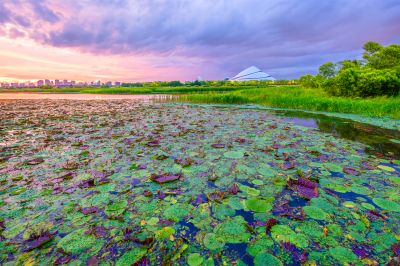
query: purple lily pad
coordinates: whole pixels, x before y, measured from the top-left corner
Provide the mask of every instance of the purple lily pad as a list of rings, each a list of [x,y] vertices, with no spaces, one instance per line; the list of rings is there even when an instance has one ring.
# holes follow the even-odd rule
[[[393,252],[395,255],[396,256],[400,258],[400,243],[396,243],[392,245],[391,248]]]
[[[298,193],[300,197],[308,199],[310,199],[318,197],[319,193],[318,192],[318,185],[317,183],[305,178],[301,177],[296,180],[290,179],[288,182],[288,186]]]
[[[240,191],[239,187],[235,182],[228,190],[229,193],[233,195],[235,195]]]
[[[348,173],[346,174],[356,175],[356,176],[360,174],[357,170],[353,168],[348,166],[344,166],[343,168],[343,172]]]
[[[293,169],[295,166],[296,165],[294,161],[286,161],[281,165],[281,169],[287,171],[285,170]]]
[[[85,215],[94,213],[98,212],[99,208],[97,207],[83,207],[85,208],[81,208],[80,210],[84,215],[85,213]]]
[[[151,147],[155,147],[160,146],[160,141],[158,140],[154,140],[147,142],[147,146]]]
[[[367,162],[365,161],[363,161],[360,163],[363,168],[369,170],[373,170],[376,168]]]
[[[25,251],[29,251],[37,248],[42,246],[50,241],[54,238],[54,235],[49,232],[46,232],[37,237],[24,242],[24,249]]]
[[[268,234],[273,226],[277,224],[278,224],[278,220],[272,218],[267,221],[265,226],[266,230],[266,234]]]
[[[42,158],[37,158],[30,160],[26,162],[26,164],[31,165],[36,165],[40,164],[44,162],[44,159]]]
[[[160,175],[153,174],[150,179],[155,182],[161,184],[167,183],[170,182],[175,181],[183,177],[183,174],[181,173],[177,174],[166,173],[162,174],[158,174]]]
[[[98,260],[97,256],[93,256],[89,257],[89,258],[87,262],[87,266],[95,266],[99,265],[99,258]]]
[[[352,248],[353,253],[357,255],[358,257],[362,258],[366,258],[368,256],[368,252],[367,252],[365,244],[364,246],[362,246],[354,245]]]
[[[72,260],[72,256],[70,255],[65,255],[67,256],[62,256],[56,259],[53,263],[55,265],[62,265],[66,264],[70,261]]]
[[[225,148],[225,144],[217,143],[213,144],[210,146],[217,149]]]

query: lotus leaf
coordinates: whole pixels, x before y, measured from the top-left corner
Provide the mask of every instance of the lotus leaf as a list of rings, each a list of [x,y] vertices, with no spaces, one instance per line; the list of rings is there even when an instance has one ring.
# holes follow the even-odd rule
[[[106,215],[111,216],[118,216],[122,214],[125,210],[128,204],[129,203],[125,200],[121,200],[123,201],[118,201],[110,204],[106,206],[106,207],[105,211]]]
[[[244,185],[239,185],[239,189],[245,193],[251,196],[255,197],[259,195],[260,195],[260,190],[255,189],[251,187]]]
[[[147,252],[147,250],[142,248],[134,248],[134,249],[124,253],[117,261],[116,264],[116,266],[129,266],[134,264],[140,260]]]
[[[226,158],[233,159],[239,159],[243,157],[244,155],[244,153],[239,151],[227,151],[229,152],[225,152],[224,155]]]
[[[380,165],[377,167],[385,171],[391,172],[395,172],[396,170],[393,168],[388,166],[382,165]]]
[[[222,239],[217,237],[214,233],[207,233],[204,238],[203,243],[206,248],[210,250],[220,250],[224,247],[225,243]]]
[[[58,242],[57,247],[62,249],[64,252],[69,253],[78,254],[90,248],[95,244],[96,240],[96,238],[92,235],[86,234],[86,229],[82,228],[74,231],[64,237]]]
[[[156,238],[159,239],[166,239],[170,237],[171,235],[175,233],[175,229],[171,227],[165,227],[160,230],[156,232]]]
[[[228,220],[216,226],[214,230],[215,235],[220,239],[225,242],[230,243],[239,243],[246,242],[250,238],[250,234],[248,233],[246,228],[244,224],[245,222],[241,216],[236,216],[236,217],[230,220]]]
[[[198,266],[202,264],[204,260],[202,256],[198,253],[193,253],[188,256],[188,260],[187,261],[189,266]]]
[[[257,266],[267,266],[265,265],[272,266],[282,266],[283,264],[280,260],[271,254],[262,252],[262,253],[257,254],[254,259],[254,265]]]
[[[376,205],[385,210],[396,212],[400,212],[400,204],[396,202],[391,201],[383,198],[373,198],[372,200]]]
[[[307,215],[313,219],[320,220],[326,220],[327,218],[327,214],[321,209],[317,207],[313,206],[306,206],[302,208],[306,214]]]
[[[172,221],[174,221],[176,222],[187,216],[192,208],[189,204],[178,203],[173,205],[165,209],[164,213],[164,217]]]
[[[272,208],[272,207],[271,203],[265,200],[257,198],[252,198],[245,201],[245,203],[246,207],[252,211],[257,212],[263,212],[261,213],[269,212]]]
[[[335,259],[342,264],[350,263],[356,261],[357,258],[355,254],[349,249],[342,247],[339,246],[339,247],[330,248],[329,251],[330,255]]]

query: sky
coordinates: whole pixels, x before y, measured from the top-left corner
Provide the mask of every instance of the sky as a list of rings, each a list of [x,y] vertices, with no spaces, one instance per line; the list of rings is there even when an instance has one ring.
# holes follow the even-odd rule
[[[0,80],[9,82],[43,79],[64,79],[84,81],[103,80],[130,82],[162,80],[195,80],[199,76],[207,80],[216,80],[234,76],[245,68],[254,65],[278,79],[293,79],[307,73],[314,73],[323,62],[360,58],[363,44],[370,39],[384,44],[400,43],[400,0],[212,0],[0,0]]]

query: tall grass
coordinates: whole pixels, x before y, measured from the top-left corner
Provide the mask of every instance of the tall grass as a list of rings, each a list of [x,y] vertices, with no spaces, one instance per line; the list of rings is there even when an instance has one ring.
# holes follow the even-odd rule
[[[208,92],[224,92],[228,91],[228,92],[241,90],[244,88],[238,87],[233,87],[225,86],[217,87],[195,86],[186,87],[185,85],[181,87],[123,87],[107,88],[85,89],[81,90],[81,93],[107,94],[182,94],[199,93],[197,94]]]
[[[179,95],[178,100],[183,101],[201,103],[223,103],[232,104],[253,103],[272,107],[318,111],[358,114],[374,117],[382,117],[386,116],[397,119],[400,118],[400,97],[391,98],[385,97],[367,98],[365,99],[355,98],[333,97],[326,94],[323,90],[315,89],[305,89],[297,87],[282,86],[280,87],[269,87],[253,89],[247,89],[238,91],[218,93],[212,92],[201,94]]]

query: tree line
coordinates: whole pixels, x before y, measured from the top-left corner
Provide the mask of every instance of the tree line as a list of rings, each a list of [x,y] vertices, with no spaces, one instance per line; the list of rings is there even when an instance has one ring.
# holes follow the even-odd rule
[[[375,42],[369,41],[363,45],[364,52],[362,60],[345,60],[337,63],[327,62],[319,67],[319,73],[313,76],[309,74],[301,77],[299,80],[301,86],[309,88],[322,88],[327,91],[330,95],[336,96],[357,97],[369,97],[386,95],[387,96],[395,96],[399,95],[400,89],[400,45],[395,44],[387,46],[383,46]]]

